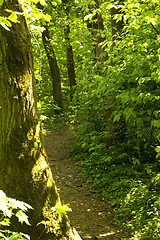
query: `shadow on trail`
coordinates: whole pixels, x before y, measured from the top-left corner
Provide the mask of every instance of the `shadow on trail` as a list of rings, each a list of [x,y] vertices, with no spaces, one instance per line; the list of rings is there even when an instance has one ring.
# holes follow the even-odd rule
[[[58,129],[50,131],[45,138],[45,147],[49,160],[55,182],[61,197],[62,203],[66,204],[73,210],[68,215],[72,225],[74,226],[84,240],[94,240],[98,239],[103,240],[129,240],[126,233],[118,228],[113,219],[114,216],[111,208],[105,205],[102,201],[97,198],[96,194],[88,185],[84,180],[79,177],[78,172],[78,168],[74,159],[67,158],[66,152],[69,145],[71,141],[71,135],[69,131],[69,126],[65,125],[61,125]]]

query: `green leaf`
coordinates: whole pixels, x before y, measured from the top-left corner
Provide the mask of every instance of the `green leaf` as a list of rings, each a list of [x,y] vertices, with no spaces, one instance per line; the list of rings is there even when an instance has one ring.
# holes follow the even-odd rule
[[[45,225],[45,227],[50,225],[50,221],[46,221],[44,220],[40,222],[36,225],[39,226],[41,224]]]
[[[122,20],[123,16],[123,14],[115,14],[114,18],[116,21],[117,22]]]
[[[0,0],[0,6],[3,4],[4,0]]]
[[[87,21],[92,15],[92,13],[89,14],[84,17],[84,21]]]
[[[84,17],[84,21],[87,21],[89,19],[90,20],[96,15],[96,11],[94,12],[89,14]]]
[[[17,14],[14,12],[12,12],[10,16],[8,18],[9,20],[16,23],[17,21]]]
[[[0,225],[5,226],[9,226],[10,224],[10,219],[6,218],[4,218],[3,221],[0,222]]]
[[[0,23],[3,27],[3,24],[7,26],[7,27],[11,27],[12,26],[11,22],[6,19],[7,18],[0,17]]]
[[[113,122],[119,121],[122,114],[121,110],[119,113],[115,115]]]
[[[54,212],[66,214],[67,211],[72,211],[68,206],[64,204],[65,205],[59,205],[51,208],[51,211],[55,211]]]
[[[47,22],[50,22],[51,18],[51,16],[47,14],[46,15],[44,14],[42,18]]]
[[[99,57],[101,58],[106,57],[106,52],[101,52],[103,53],[100,53]]]
[[[47,4],[46,3],[45,0],[40,0],[40,4],[43,6]]]
[[[28,220],[28,216],[22,211],[18,211],[16,215],[16,216],[21,224],[24,222],[28,225],[30,225],[29,221]]]
[[[134,165],[139,165],[140,163],[139,159],[133,158],[132,157],[132,161]]]
[[[158,120],[152,120],[151,123],[152,126],[155,127],[160,128],[160,121]]]

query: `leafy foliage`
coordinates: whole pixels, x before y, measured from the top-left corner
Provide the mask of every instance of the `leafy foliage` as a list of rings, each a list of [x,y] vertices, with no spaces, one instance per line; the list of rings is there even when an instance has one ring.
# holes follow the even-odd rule
[[[5,193],[1,190],[0,191],[0,225],[6,227],[10,226],[10,220],[12,216],[16,216],[21,224],[25,223],[30,226],[27,215],[25,213],[28,209],[32,209],[33,208],[29,205],[23,202],[10,198],[7,197]],[[16,239],[30,239],[28,235],[22,233],[12,232],[8,230],[0,230],[0,239],[5,239],[9,240]]]
[[[51,210],[51,211],[56,212],[60,214],[66,214],[67,211],[72,211],[68,206],[64,204],[63,205],[59,204],[61,205],[57,205],[56,207],[52,207]]]
[[[75,154],[75,157],[80,160],[83,168],[82,175],[89,176],[93,185],[101,194],[105,200],[113,205],[118,216],[118,220],[125,221],[125,224],[130,230],[134,239],[159,239],[159,210],[158,206],[159,190],[157,187],[157,182],[153,179],[158,179],[159,173],[159,136],[160,132],[159,117],[159,100],[160,96],[159,85],[159,35],[160,31],[159,18],[159,2],[151,1],[134,2],[127,0],[121,6],[121,14],[115,16],[117,22],[123,18],[124,22],[123,31],[121,39],[115,40],[115,46],[113,47],[111,38],[107,41],[106,48],[109,58],[104,65],[108,68],[104,70],[95,66],[87,72],[88,67],[87,62],[83,78],[78,84],[74,99],[76,104],[74,111],[74,116],[79,125],[75,130],[75,142],[70,151],[71,155]],[[107,10],[114,6],[103,3]]]
[[[106,202],[110,203],[117,213],[117,221],[124,222],[132,234],[133,239],[159,239],[159,162],[160,152],[159,147],[160,123],[159,119],[160,79],[160,50],[159,46],[160,34],[160,4],[158,0],[137,1],[101,1],[98,9],[90,11],[90,7],[95,5],[94,1],[74,0],[70,6],[71,10],[67,19],[60,1],[53,1],[46,5],[42,3],[45,7],[46,16],[32,4],[32,9],[27,15],[32,33],[33,50],[35,57],[35,74],[38,93],[38,103],[42,121],[47,128],[51,128],[54,123],[62,120],[77,123],[74,129],[74,143],[69,153],[82,163],[82,176],[88,176],[93,185],[100,193]],[[42,44],[41,37],[42,30],[41,23],[48,22],[51,35],[51,40],[61,72],[63,97],[65,103],[63,116],[57,117],[54,113],[56,107],[53,103],[52,94],[52,86],[45,54]],[[70,40],[73,50],[77,85],[74,90],[74,94],[71,102],[66,65],[67,61],[64,28],[68,23],[70,27]],[[95,39],[100,35],[106,38],[101,44],[108,58],[102,65],[95,60]],[[110,19],[110,12],[112,8],[120,9],[113,19],[118,23],[123,20],[123,28],[121,32],[117,32],[118,37],[112,36],[112,25]],[[104,31],[99,31],[95,37],[88,27],[88,22],[96,22],[97,11],[102,16],[104,25]]]
[[[35,74],[38,91],[38,103],[42,121],[48,129],[56,122],[62,120],[79,123],[75,130],[75,141],[69,153],[82,163],[82,176],[88,176],[94,188],[98,190],[106,202],[108,202],[114,207],[119,223],[123,221],[132,234],[133,239],[160,239],[159,222],[159,185],[160,181],[159,168],[160,146],[159,142],[160,128],[159,114],[160,86],[160,50],[159,46],[160,34],[160,4],[158,0],[134,1],[129,0],[123,1],[101,1],[100,8],[90,12],[90,6],[95,6],[95,2],[91,0],[86,1],[81,0],[70,3],[71,10],[67,19],[61,1],[51,1],[48,5],[42,0],[35,0],[30,3],[26,1],[24,14],[27,18],[32,34],[33,50],[35,57]],[[58,107],[53,104],[52,93],[52,84],[46,59],[46,55],[42,46],[41,35],[43,29],[42,24],[48,23],[50,29],[52,44],[61,70],[63,98],[65,103],[63,115],[58,120],[53,111]],[[14,200],[9,199],[2,193],[1,199],[2,225],[8,225],[10,217],[14,214],[22,222],[29,224],[24,212],[28,206]],[[71,25],[70,42],[73,48],[77,84],[71,101],[66,67],[67,61],[64,29],[67,24]],[[95,60],[95,40],[100,35],[105,36],[105,40],[101,44],[107,54],[108,58],[102,65]],[[112,8],[117,8],[121,11],[113,17],[117,23],[123,19],[123,28],[120,37],[112,37],[112,26],[110,20],[110,12]],[[94,37],[88,27],[88,21],[96,22],[96,13],[101,13],[105,27],[104,31],[100,31]],[[13,23],[17,23],[19,13],[10,11],[6,17],[0,15],[0,23],[8,32]],[[70,209],[66,205],[51,209],[59,214],[64,213]],[[45,8],[46,14],[36,6],[38,2]],[[0,0],[0,6],[3,6],[3,0]],[[1,232],[1,236],[5,233]]]
[[[87,176],[92,183],[93,187],[97,189],[106,202],[111,204],[117,213],[117,221],[124,224],[130,231],[133,239],[160,239],[159,198],[159,186],[160,182],[159,169],[160,147],[159,140],[160,132],[159,109],[160,91],[160,49],[159,45],[160,37],[160,4],[158,0],[133,1],[129,0],[121,1],[101,1],[98,9],[91,11],[91,7],[97,3],[92,0],[86,1],[82,0],[69,2],[71,9],[67,18],[60,0],[47,2],[35,0],[24,2],[24,13],[31,29],[35,67],[35,75],[38,92],[38,103],[42,121],[47,128],[51,128],[54,123],[63,120],[78,124],[74,129],[74,143],[69,153],[82,163],[82,175]],[[46,55],[42,43],[41,36],[43,29],[42,24],[48,23],[51,35],[51,40],[61,72],[63,97],[65,102],[64,113],[59,118],[54,114],[55,107],[52,97],[52,84],[46,59]],[[2,215],[1,224],[8,225],[10,217],[14,214],[21,222],[28,221],[24,212],[28,206],[14,200],[8,199],[1,191],[1,209]],[[73,49],[77,85],[74,90],[74,94],[71,102],[66,65],[67,61],[64,29],[69,23],[70,29],[70,43]],[[99,35],[106,38],[101,44],[104,51],[102,57],[106,54],[109,58],[102,64],[96,61],[95,52],[95,43]],[[13,23],[17,23],[19,13],[10,11],[6,17],[0,15],[0,23],[8,32]],[[88,26],[89,21],[96,23],[97,12],[103,17],[104,30],[99,32],[94,36]],[[113,16],[117,24],[123,20],[123,29],[116,32],[117,36],[112,36],[113,27],[110,20],[110,10],[119,9],[119,13]],[[52,210],[61,214],[69,210],[66,205]],[[45,9],[45,13],[36,7],[39,2]],[[0,0],[0,8],[5,1]],[[1,236],[5,233],[1,232]]]

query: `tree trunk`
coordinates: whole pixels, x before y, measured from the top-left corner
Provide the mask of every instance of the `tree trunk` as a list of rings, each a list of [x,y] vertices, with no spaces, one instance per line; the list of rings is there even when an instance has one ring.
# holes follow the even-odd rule
[[[103,47],[102,44],[105,40],[106,39],[102,34],[104,30],[103,19],[102,20],[102,15],[97,11],[95,15],[93,16],[92,20],[88,22],[88,27],[92,33],[94,39],[95,45],[94,43],[95,49],[94,48],[95,54],[95,56],[97,61],[102,64],[103,63],[108,59],[108,56]],[[89,10],[90,8],[91,12],[95,10],[99,9],[99,0],[95,0],[96,5],[89,5]]]
[[[64,31],[66,44],[67,60],[68,80],[69,78],[70,88],[71,97],[72,99],[73,89],[73,88],[76,84],[76,79],[74,63],[73,52],[72,46],[70,42],[70,27],[68,22],[67,25],[65,27]],[[72,1],[66,0],[62,0],[63,6],[64,9],[66,14],[67,22],[69,21],[69,10],[71,6]]]
[[[114,49],[115,45],[116,40],[121,40],[121,35],[123,27],[123,18],[117,22],[115,18],[116,15],[121,14],[121,9],[118,5],[118,3],[116,7],[112,7],[111,10],[111,19],[112,35],[112,40],[113,44],[112,46]],[[111,60],[111,65],[114,66],[115,66],[116,63],[112,61]]]
[[[62,100],[61,83],[60,73],[56,58],[52,45],[50,39],[49,34],[49,30],[47,25],[45,25],[45,29],[42,34],[42,38],[44,47],[46,52],[49,63],[51,77],[52,81],[53,89],[53,98],[56,104],[62,109],[63,107]]]
[[[74,64],[73,52],[72,45],[70,43],[70,37],[69,39],[70,30],[69,23],[65,29],[65,36],[67,47],[67,64],[68,76],[70,85],[70,89],[71,95],[72,97],[73,92],[73,88],[76,84],[76,78]]]
[[[34,79],[32,55],[32,50],[29,31],[24,16],[20,15],[18,17],[19,22],[13,23],[10,31],[5,30],[1,25],[0,28],[0,113],[0,187],[8,196],[26,202],[34,208],[28,214],[31,227],[26,225],[21,226],[13,219],[13,231],[20,231],[29,234],[33,240],[38,239],[80,239],[79,235],[71,228],[66,215],[53,212],[51,213],[50,208],[60,203],[60,199],[58,194],[56,188],[43,146],[40,123],[38,119],[36,105],[36,97]],[[17,0],[7,0],[0,8],[0,13],[5,13],[4,9],[11,9],[22,13],[22,9]],[[48,220],[49,224],[46,228],[41,224],[38,226],[36,225],[43,220]]]

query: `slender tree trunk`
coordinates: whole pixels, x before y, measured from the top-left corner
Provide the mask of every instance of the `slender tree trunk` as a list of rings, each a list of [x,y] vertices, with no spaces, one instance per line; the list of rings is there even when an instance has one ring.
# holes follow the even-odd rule
[[[102,46],[102,44],[105,40],[106,39],[102,34],[104,30],[104,28],[102,16],[100,13],[96,12],[97,13],[93,16],[92,21],[89,21],[88,23],[88,27],[91,31],[94,39],[95,45],[94,43],[95,48],[95,50],[94,48],[96,60],[102,64],[103,63],[108,59],[108,55],[107,54]],[[91,11],[99,9],[100,5],[99,0],[95,0],[96,5],[89,5],[89,7]],[[104,56],[101,56],[102,55]]]
[[[76,79],[74,63],[73,51],[72,46],[70,42],[70,27],[68,22],[64,29],[65,38],[66,42],[67,61],[68,78],[69,79],[70,87],[71,97],[72,99],[73,89],[73,88],[76,84]],[[67,22],[69,21],[69,12],[71,7],[72,1],[68,0],[62,0],[63,6],[64,9],[66,14]]]
[[[111,10],[111,19],[112,35],[112,40],[113,44],[112,46],[114,50],[116,40],[121,40],[121,35],[123,27],[123,18],[117,22],[115,18],[116,15],[121,14],[121,9],[118,5],[117,3],[117,7],[112,7]],[[116,63],[112,61],[111,60],[111,65],[114,66],[115,66]]]
[[[53,47],[51,43],[49,34],[49,30],[47,25],[45,25],[45,29],[42,34],[42,38],[44,46],[47,56],[49,63],[51,77],[52,81],[53,91],[53,98],[56,104],[62,109],[63,107],[62,99],[61,84],[61,80],[60,73],[56,58],[55,53],[53,49]]]
[[[0,188],[9,196],[30,204],[34,208],[29,213],[29,220],[32,226],[20,225],[13,221],[13,231],[21,231],[30,235],[32,240],[43,239],[71,239],[76,240],[80,238],[76,231],[71,228],[66,215],[53,212],[51,213],[50,208],[60,203],[60,199],[58,194],[56,188],[43,146],[41,131],[41,126],[38,119],[36,105],[36,97],[34,79],[32,55],[32,50],[29,31],[24,17],[20,14],[18,17],[19,22],[13,23],[9,32],[0,25]],[[0,8],[0,14],[5,13],[4,9],[11,9],[22,13],[22,9],[17,0],[6,0]],[[36,225],[43,220],[48,220],[49,225],[45,228],[42,224],[38,226]]]
[[[112,37],[112,50],[114,53],[114,48],[116,48],[116,40],[121,40],[121,35],[123,27],[123,19],[117,22],[115,18],[116,15],[121,13],[121,8],[118,6],[117,1],[113,1],[113,5],[115,3],[114,7],[111,8],[111,19]],[[109,107],[106,113],[106,130],[109,132],[108,137],[106,140],[107,145],[108,147],[116,143],[115,134],[115,128],[111,127],[113,126],[111,122],[110,123],[110,118],[114,110],[113,107]],[[110,95],[109,97],[108,95],[107,104],[108,106],[112,106],[116,101],[116,96],[114,95]],[[110,65],[114,67],[117,64],[114,60],[114,58],[118,52],[118,50],[116,50],[116,54],[113,53],[113,57],[111,60],[111,61]]]
[[[76,78],[74,64],[73,51],[71,43],[70,45],[70,40],[69,33],[70,35],[70,30],[69,23],[65,29],[65,36],[67,47],[67,65],[68,75],[70,86],[71,96],[73,92],[73,88],[76,84]]]

